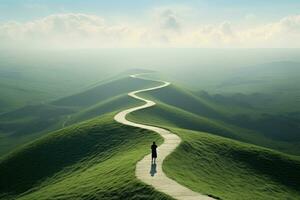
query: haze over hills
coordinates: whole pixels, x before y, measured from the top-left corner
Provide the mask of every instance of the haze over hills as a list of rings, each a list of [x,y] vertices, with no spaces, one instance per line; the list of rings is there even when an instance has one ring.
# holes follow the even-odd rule
[[[136,163],[148,153],[148,146],[154,141],[162,143],[162,138],[155,133],[118,124],[112,118],[118,111],[144,104],[126,94],[131,91],[158,86],[158,82],[129,77],[130,74],[147,72],[142,76],[154,79],[171,80],[171,85],[157,90],[145,92],[138,95],[156,102],[157,106],[134,112],[127,118],[138,122],[167,128],[182,138],[182,144],[164,161],[163,169],[167,176],[194,191],[221,199],[300,199],[299,187],[300,153],[300,120],[298,100],[299,92],[299,66],[297,62],[270,62],[253,68],[239,68],[221,78],[210,76],[210,83],[205,86],[200,85],[202,80],[184,76],[194,70],[188,68],[170,72],[169,77],[164,71],[151,73],[156,67],[149,66],[144,70],[129,70],[121,73],[117,70],[107,78],[92,79],[97,73],[87,76],[89,80],[82,80],[75,76],[65,88],[60,77],[53,87],[62,86],[61,91],[65,90],[73,84],[82,85],[65,94],[49,93],[49,97],[43,97],[42,103],[32,98],[29,105],[23,101],[17,106],[13,106],[0,115],[0,194],[0,199],[93,199],[97,198],[106,199],[120,198],[125,199],[173,199],[137,179],[134,172]],[[38,75],[40,80],[54,82],[44,77],[44,72]],[[16,96],[23,96],[22,92],[15,92]],[[188,80],[182,85],[183,80]],[[181,73],[184,69],[186,74]]]
[[[118,78],[93,87],[82,92],[47,103],[27,106],[0,115],[0,130],[2,137],[0,144],[0,150],[1,154],[10,151],[18,145],[37,137],[44,133],[62,128],[66,125],[92,118],[100,115],[122,109],[137,103],[136,101],[128,97],[126,93],[138,88],[149,87],[156,84],[150,81],[142,81],[133,79],[127,76],[122,78],[122,76]]]
[[[46,0],[0,0],[0,200],[220,200],[300,200],[300,1],[294,0],[274,1],[212,0],[170,0],[158,1],[140,0],[124,1],[116,0],[102,1],[96,0],[60,1]]]
[[[222,102],[212,101],[206,96],[197,96],[185,89],[172,86],[156,91],[145,93],[147,98],[153,99],[158,102],[158,106],[152,109],[146,111],[139,111],[135,113],[137,119],[142,119],[145,123],[149,120],[144,116],[155,115],[151,117],[157,125],[166,122],[177,127],[203,131],[213,133],[235,139],[274,148],[283,151],[299,155],[299,121],[298,116],[286,116],[278,114],[273,114],[267,113],[255,108],[241,105],[227,104]],[[142,116],[138,116],[140,112]]]

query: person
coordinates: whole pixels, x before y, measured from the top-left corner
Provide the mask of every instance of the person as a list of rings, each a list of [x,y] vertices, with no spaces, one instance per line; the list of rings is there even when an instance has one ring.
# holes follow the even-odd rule
[[[152,154],[152,158],[151,163],[155,163],[156,161],[157,156],[157,152],[156,148],[157,150],[157,146],[154,141],[153,144],[151,146]]]

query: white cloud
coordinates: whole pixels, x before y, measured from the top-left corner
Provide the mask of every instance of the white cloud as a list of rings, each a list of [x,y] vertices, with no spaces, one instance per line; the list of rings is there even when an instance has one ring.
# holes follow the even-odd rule
[[[77,13],[61,14],[52,15],[36,20],[23,23],[19,22],[8,22],[0,24],[0,48],[91,48],[114,47],[300,47],[300,15],[296,16],[289,16],[275,22],[241,29],[237,27],[231,22],[224,22],[217,24],[202,24],[192,23],[184,18],[184,13],[181,9],[167,8],[162,8],[156,9],[150,22],[146,22],[134,23],[121,21],[114,24],[98,16]]]
[[[279,25],[281,29],[283,30],[281,31],[284,31],[288,33],[294,33],[299,34],[300,30],[300,15],[297,16],[292,16],[286,17],[282,19],[281,19],[277,25],[278,27]]]
[[[169,29],[177,31],[180,30],[180,20],[178,16],[175,11],[174,11],[170,9],[166,9],[166,10],[161,11],[161,13],[159,13],[159,20],[161,28],[165,29]]]
[[[11,22],[0,25],[0,47],[4,44],[8,46],[12,45],[16,47],[26,45],[30,47],[61,47],[65,48],[70,47],[70,48],[79,47],[105,47],[116,46],[119,42],[126,43],[127,41],[134,42],[130,39],[135,36],[135,33],[130,30],[134,27],[129,27],[122,25],[110,25],[106,24],[104,19],[98,16],[82,14],[74,14],[64,14],[52,15],[35,21],[23,23]]]
[[[251,47],[285,47],[300,48],[300,15],[296,16],[291,16],[285,17],[280,20],[276,22],[271,23],[245,30],[238,31],[239,39],[243,45]]]

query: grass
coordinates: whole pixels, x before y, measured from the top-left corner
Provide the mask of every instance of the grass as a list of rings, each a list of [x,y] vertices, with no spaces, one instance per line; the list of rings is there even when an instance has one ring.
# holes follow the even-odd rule
[[[90,89],[58,100],[53,102],[54,105],[74,106],[83,107],[87,107],[116,96],[124,94],[127,94],[128,92],[147,87],[155,86],[159,84],[152,81],[141,80],[139,79],[134,79],[130,77],[125,77],[102,84],[101,84]]]
[[[300,137],[297,133],[300,128],[298,120],[290,116],[262,113],[253,109],[245,108],[241,106],[229,106],[202,98],[177,86],[171,86],[154,91],[150,91],[141,95],[158,103],[157,107],[134,113],[131,117],[146,121],[152,120],[157,124],[167,124],[182,128],[213,133],[219,135],[237,140],[254,144],[275,149],[284,152],[297,155],[300,155]]]
[[[84,78],[75,72],[64,70],[66,69],[58,69],[56,70],[45,67],[36,67],[28,65],[23,66],[27,64],[21,62],[17,64],[11,63],[4,64],[3,61],[6,59],[1,57],[2,59],[0,63],[0,90],[1,94],[0,101],[0,112],[8,112],[21,107],[29,105],[36,104],[55,99],[71,94],[93,83],[95,79]],[[80,83],[77,82],[80,77]]]
[[[131,127],[124,126],[113,121],[111,114],[74,125],[52,133],[20,148],[2,159],[0,163],[0,183],[1,199],[170,199],[167,196],[155,191],[150,186],[146,186],[135,178],[134,172],[136,162],[148,153],[148,146],[153,141],[162,142],[162,139],[157,135],[151,132]]]
[[[57,129],[61,128],[63,116],[68,115],[74,112],[75,110],[71,108],[67,107],[57,106],[46,104],[40,104],[42,105],[27,106],[11,112],[0,115],[0,135],[3,137],[0,141],[0,156],[10,151],[14,148],[38,137],[47,132]]]
[[[126,96],[127,92],[144,87],[154,86],[151,82],[134,79],[123,78],[102,84],[80,93],[60,99],[42,109],[35,112],[36,116],[47,113],[46,119],[57,120],[55,124],[61,124],[64,120],[68,119],[65,124],[69,126],[18,148],[0,159],[0,198],[5,200],[16,199],[166,199],[170,198],[137,180],[134,174],[135,165],[148,151],[149,144],[153,141],[162,142],[161,138],[151,132],[121,125],[113,121],[113,115],[116,111],[139,103]],[[183,140],[179,147],[165,160],[163,168],[168,176],[191,189],[196,191],[223,199],[300,199],[300,161],[299,157],[289,155],[265,148],[240,142],[241,141],[269,147],[288,152],[300,152],[298,143],[271,140],[259,131],[243,126],[238,126],[232,117],[239,113],[244,112],[252,116],[258,114],[250,109],[234,106],[228,107],[208,100],[176,86],[171,86],[156,91],[146,92],[145,96],[158,102],[158,106],[134,113],[130,118],[136,121],[163,126],[178,134]],[[37,127],[37,120],[28,116],[21,109],[8,114],[2,121],[5,125],[12,123],[30,125],[25,127]],[[8,141],[5,136],[11,134],[10,129],[4,129],[0,136],[3,142]],[[110,114],[80,123],[79,122],[108,112],[113,112]],[[61,112],[58,108],[62,108],[69,112]],[[26,107],[28,113],[33,108]],[[35,139],[29,133],[28,138]],[[26,128],[26,132],[30,133],[30,129]],[[193,129],[198,131],[186,130]]]
[[[80,111],[73,115],[72,116],[70,120],[68,120],[66,124],[72,124],[78,122],[95,117],[99,115],[100,114],[118,111],[124,109],[142,104],[144,104],[142,102],[134,99],[130,97],[126,94],[122,94],[108,99],[106,100],[91,106]]]
[[[10,112],[0,115],[0,137],[2,137],[0,141],[0,156],[8,152],[22,144],[49,132],[60,129],[64,125],[68,125],[82,121],[104,114],[117,111],[124,108],[134,105],[138,105],[140,102],[128,97],[127,92],[137,89],[145,88],[157,85],[155,82],[129,78],[127,75],[126,77],[116,78],[113,80],[107,81],[82,92],[48,103],[26,106]]]
[[[284,146],[285,144],[274,143],[266,138],[241,128],[233,126],[211,118],[195,114],[198,111],[189,112],[179,107],[168,105],[162,101],[157,97],[156,102],[158,103],[156,107],[147,109],[130,114],[129,119],[138,122],[164,127],[171,130],[180,136],[183,140],[179,147],[164,161],[163,169],[168,176],[183,185],[195,191],[216,197],[222,199],[283,199],[300,199],[300,157],[288,155],[274,150],[240,142],[243,141],[255,143],[256,142],[261,145],[269,144],[274,148],[281,148],[285,147],[290,150],[290,146]],[[204,129],[212,133],[188,130],[186,129]],[[171,97],[176,99],[176,94]],[[150,94],[143,95],[149,97]],[[150,97],[155,100],[154,96]]]
[[[300,157],[292,156],[269,149],[241,142],[212,134],[203,132],[179,128],[181,125],[178,119],[188,120],[193,118],[185,118],[187,115],[172,121],[163,114],[157,115],[152,115],[152,111],[159,108],[162,105],[158,105],[157,107],[135,113],[130,115],[130,119],[136,121],[159,126],[169,129],[180,136],[183,141],[180,145],[164,162],[163,168],[167,176],[195,191],[223,199],[295,199],[300,198],[299,188],[300,182],[300,176],[299,172],[300,168]],[[215,126],[215,131],[226,131],[226,127],[216,124],[210,124]],[[203,119],[199,121],[200,125],[211,125]],[[183,113],[175,112],[173,118]],[[193,121],[189,122],[193,125]]]
[[[148,123],[161,126],[168,126],[199,131],[202,131],[232,139],[274,149],[284,152],[292,154],[299,155],[300,150],[299,141],[290,142],[292,141],[275,141],[266,137],[261,133],[226,123],[222,121],[209,118],[197,115],[175,107],[159,102],[155,107],[141,111],[137,111],[129,115],[129,119],[136,121],[142,122],[148,124]]]
[[[218,110],[214,109],[216,105],[202,99],[190,92],[186,89],[176,86],[172,84],[172,85],[160,89],[147,92],[142,94],[144,96],[148,99],[152,99],[156,101],[164,103],[177,108],[180,108],[189,112],[191,112],[195,114],[201,114],[202,116],[213,117],[222,117],[222,113]]]
[[[247,200],[256,199],[300,199],[300,159],[283,154],[272,150],[227,139],[202,132],[197,132],[188,130],[171,128],[171,130],[179,135],[184,140],[173,154],[166,159],[164,163],[163,168],[167,175],[172,178],[195,191],[207,194],[212,194],[222,199],[243,199]]]

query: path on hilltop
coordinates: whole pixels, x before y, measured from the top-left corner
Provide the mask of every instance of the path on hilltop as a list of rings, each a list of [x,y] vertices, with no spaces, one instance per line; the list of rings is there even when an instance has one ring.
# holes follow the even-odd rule
[[[134,98],[145,102],[144,105],[131,108],[122,111],[116,114],[114,118],[117,122],[130,126],[137,127],[149,130],[154,131],[164,138],[163,144],[158,147],[158,161],[155,166],[151,164],[151,154],[147,155],[140,161],[136,165],[136,169],[135,173],[137,178],[143,182],[154,187],[155,189],[168,195],[176,199],[183,200],[212,200],[213,198],[200,194],[189,189],[181,185],[175,181],[171,179],[166,176],[162,169],[162,164],[165,158],[174,151],[176,147],[180,144],[181,140],[177,135],[165,129],[153,126],[141,124],[129,121],[126,118],[127,114],[139,110],[154,106],[156,103],[138,96],[136,95],[139,93],[148,91],[155,90],[165,87],[171,84],[164,81],[154,80],[152,81],[163,83],[158,86],[140,90],[134,91],[127,94]],[[132,78],[146,79],[145,78],[141,78],[136,75],[131,75]],[[149,152],[150,150],[150,143],[149,145]]]

